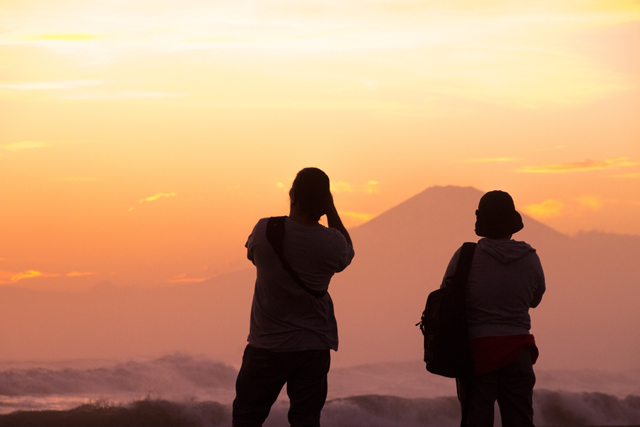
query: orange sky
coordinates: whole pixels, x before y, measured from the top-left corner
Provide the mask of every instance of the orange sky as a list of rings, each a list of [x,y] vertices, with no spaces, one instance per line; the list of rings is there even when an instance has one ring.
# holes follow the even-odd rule
[[[335,198],[347,224],[355,226],[428,187],[451,184],[510,191],[521,210],[567,234],[589,229],[640,235],[640,4],[636,1],[435,1],[172,1],[0,0],[0,285],[78,288],[106,280],[123,285],[157,286],[201,280],[248,265],[243,259],[243,243],[258,217],[286,213],[288,188],[296,171],[305,166],[321,166],[333,179]]]

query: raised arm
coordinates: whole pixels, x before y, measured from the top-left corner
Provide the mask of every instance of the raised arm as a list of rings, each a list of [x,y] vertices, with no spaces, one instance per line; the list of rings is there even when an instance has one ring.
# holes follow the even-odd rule
[[[348,243],[353,247],[353,244],[349,234],[343,224],[335,206],[332,195],[330,196],[327,202],[327,205],[325,209],[325,213],[327,218],[328,226],[337,230],[343,235]]]

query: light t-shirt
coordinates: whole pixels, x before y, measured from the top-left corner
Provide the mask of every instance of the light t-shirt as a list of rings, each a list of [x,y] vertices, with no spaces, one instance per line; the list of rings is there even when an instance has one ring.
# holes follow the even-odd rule
[[[249,344],[255,347],[276,351],[295,351],[329,349],[338,350],[338,334],[332,299],[328,293],[322,298],[316,298],[300,287],[283,267],[279,258],[266,238],[267,218],[263,218],[256,224],[246,244],[248,258],[257,266],[257,276],[251,310]],[[285,222],[284,255],[292,268],[308,287],[318,290],[326,290],[333,275],[345,269],[354,257],[354,250],[338,230],[325,227],[319,224],[311,226],[301,225],[287,218]]]

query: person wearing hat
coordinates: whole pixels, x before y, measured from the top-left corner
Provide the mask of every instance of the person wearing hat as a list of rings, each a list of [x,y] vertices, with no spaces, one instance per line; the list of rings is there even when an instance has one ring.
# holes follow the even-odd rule
[[[481,198],[476,214],[475,233],[481,237],[475,250],[466,286],[466,301],[468,328],[474,365],[474,376],[457,379],[457,390],[462,409],[462,426],[494,426],[494,404],[497,399],[500,410],[503,426],[533,426],[533,414],[532,399],[535,376],[532,366],[538,357],[538,352],[533,335],[529,333],[531,325],[528,309],[538,307],[545,290],[544,273],[536,250],[525,242],[512,240],[512,235],[524,227],[521,216],[517,211],[510,195],[502,191],[490,191]],[[445,286],[446,279],[454,274],[461,250],[459,249],[451,259],[441,288]]]

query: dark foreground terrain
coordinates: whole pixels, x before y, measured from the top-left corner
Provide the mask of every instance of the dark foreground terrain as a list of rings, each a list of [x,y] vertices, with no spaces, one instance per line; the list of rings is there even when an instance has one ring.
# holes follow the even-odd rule
[[[210,401],[191,400],[179,402],[148,398],[119,405],[99,401],[67,410],[18,411],[0,415],[0,427],[229,427],[231,423],[231,405]],[[459,425],[459,404],[456,397],[417,398],[411,399],[385,395],[362,395],[328,400],[323,411],[323,427],[454,427]],[[601,393],[563,393],[541,390],[536,392],[534,401],[539,425],[561,427],[578,426],[639,427],[640,396],[628,396],[622,399]],[[287,425],[288,402],[280,402],[273,406],[269,419],[265,423],[265,427],[279,427]]]
[[[161,400],[141,400],[126,406],[113,406],[106,404],[86,404],[70,410],[62,411],[20,411],[0,416],[0,427],[131,427],[190,427],[217,426],[230,419],[229,407],[215,402],[200,402],[187,406]]]

